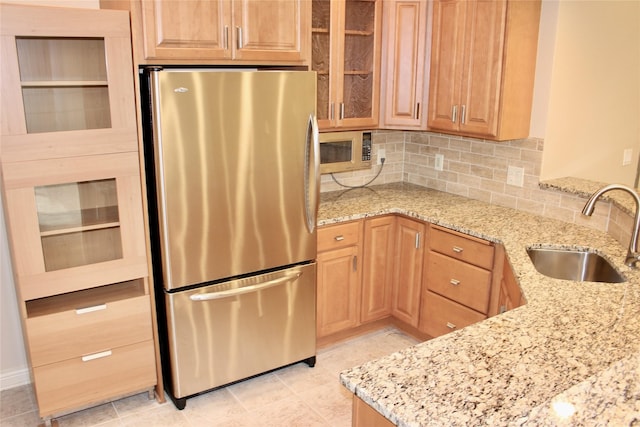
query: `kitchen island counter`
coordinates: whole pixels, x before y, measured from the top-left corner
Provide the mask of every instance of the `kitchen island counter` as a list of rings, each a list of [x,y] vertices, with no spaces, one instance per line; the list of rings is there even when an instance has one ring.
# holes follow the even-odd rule
[[[322,225],[391,213],[401,214],[502,244],[520,285],[527,304],[511,311],[342,372],[340,378],[343,385],[393,423],[402,426],[439,425],[550,425],[601,424],[629,425],[640,420],[640,272],[624,266],[625,248],[609,235],[581,226],[413,185],[398,183],[322,194],[318,224]],[[553,279],[536,272],[525,250],[531,246],[542,246],[593,249],[610,260],[628,280],[619,284],[580,282]]]

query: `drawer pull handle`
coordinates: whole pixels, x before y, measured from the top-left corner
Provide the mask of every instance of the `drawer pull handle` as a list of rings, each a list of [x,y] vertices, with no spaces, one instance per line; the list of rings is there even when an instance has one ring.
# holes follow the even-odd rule
[[[107,357],[112,355],[112,351],[110,350],[92,354],[84,356],[82,356],[82,362],[86,362],[97,359]]]
[[[76,314],[80,315],[88,313],[97,311],[104,310],[107,308],[107,304],[101,304],[97,305],[83,308],[80,308],[75,310]]]
[[[461,253],[463,252],[463,248],[456,246],[455,245],[452,249],[453,251],[457,253]]]
[[[335,236],[334,238],[336,241],[340,241],[344,240],[344,236],[342,235],[337,235],[339,236]]]
[[[451,285],[458,286],[460,283],[460,281],[456,279],[451,279],[450,282]]]
[[[452,329],[452,330],[456,328],[456,325],[449,322],[447,322],[446,326],[448,327],[446,328]]]

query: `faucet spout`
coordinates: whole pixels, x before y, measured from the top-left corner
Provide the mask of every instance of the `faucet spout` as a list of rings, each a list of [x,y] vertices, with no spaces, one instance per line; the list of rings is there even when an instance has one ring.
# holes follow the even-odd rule
[[[630,187],[620,184],[611,184],[601,188],[592,194],[585,205],[582,211],[582,215],[591,216],[593,213],[596,201],[605,193],[611,190],[621,190],[630,194],[634,199],[636,207],[635,212],[634,226],[632,232],[627,254],[625,261],[625,265],[635,268],[638,261],[640,261],[640,254],[638,251],[638,243],[640,228],[640,197],[636,191]]]

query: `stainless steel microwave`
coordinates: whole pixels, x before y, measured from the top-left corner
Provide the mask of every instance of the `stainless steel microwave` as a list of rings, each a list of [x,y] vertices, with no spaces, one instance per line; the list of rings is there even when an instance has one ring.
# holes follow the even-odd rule
[[[342,132],[332,132],[322,133],[319,135],[320,145],[320,173],[328,173],[350,171],[369,168],[371,165],[371,153],[372,147],[371,132],[355,131],[346,131]]]

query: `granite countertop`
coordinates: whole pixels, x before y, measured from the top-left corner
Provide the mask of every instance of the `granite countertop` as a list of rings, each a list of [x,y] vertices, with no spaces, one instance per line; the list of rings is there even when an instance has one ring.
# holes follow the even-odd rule
[[[409,184],[398,183],[322,194],[319,212],[319,225],[390,213],[399,213],[502,244],[527,301],[526,305],[451,333],[342,372],[340,378],[343,385],[395,424],[402,426],[471,425],[606,425],[629,425],[640,422],[640,273],[623,265],[626,249],[607,234],[583,227]],[[531,263],[526,252],[528,246],[588,248],[606,257],[628,280],[624,283],[615,284],[565,281],[549,278],[538,273]]]

